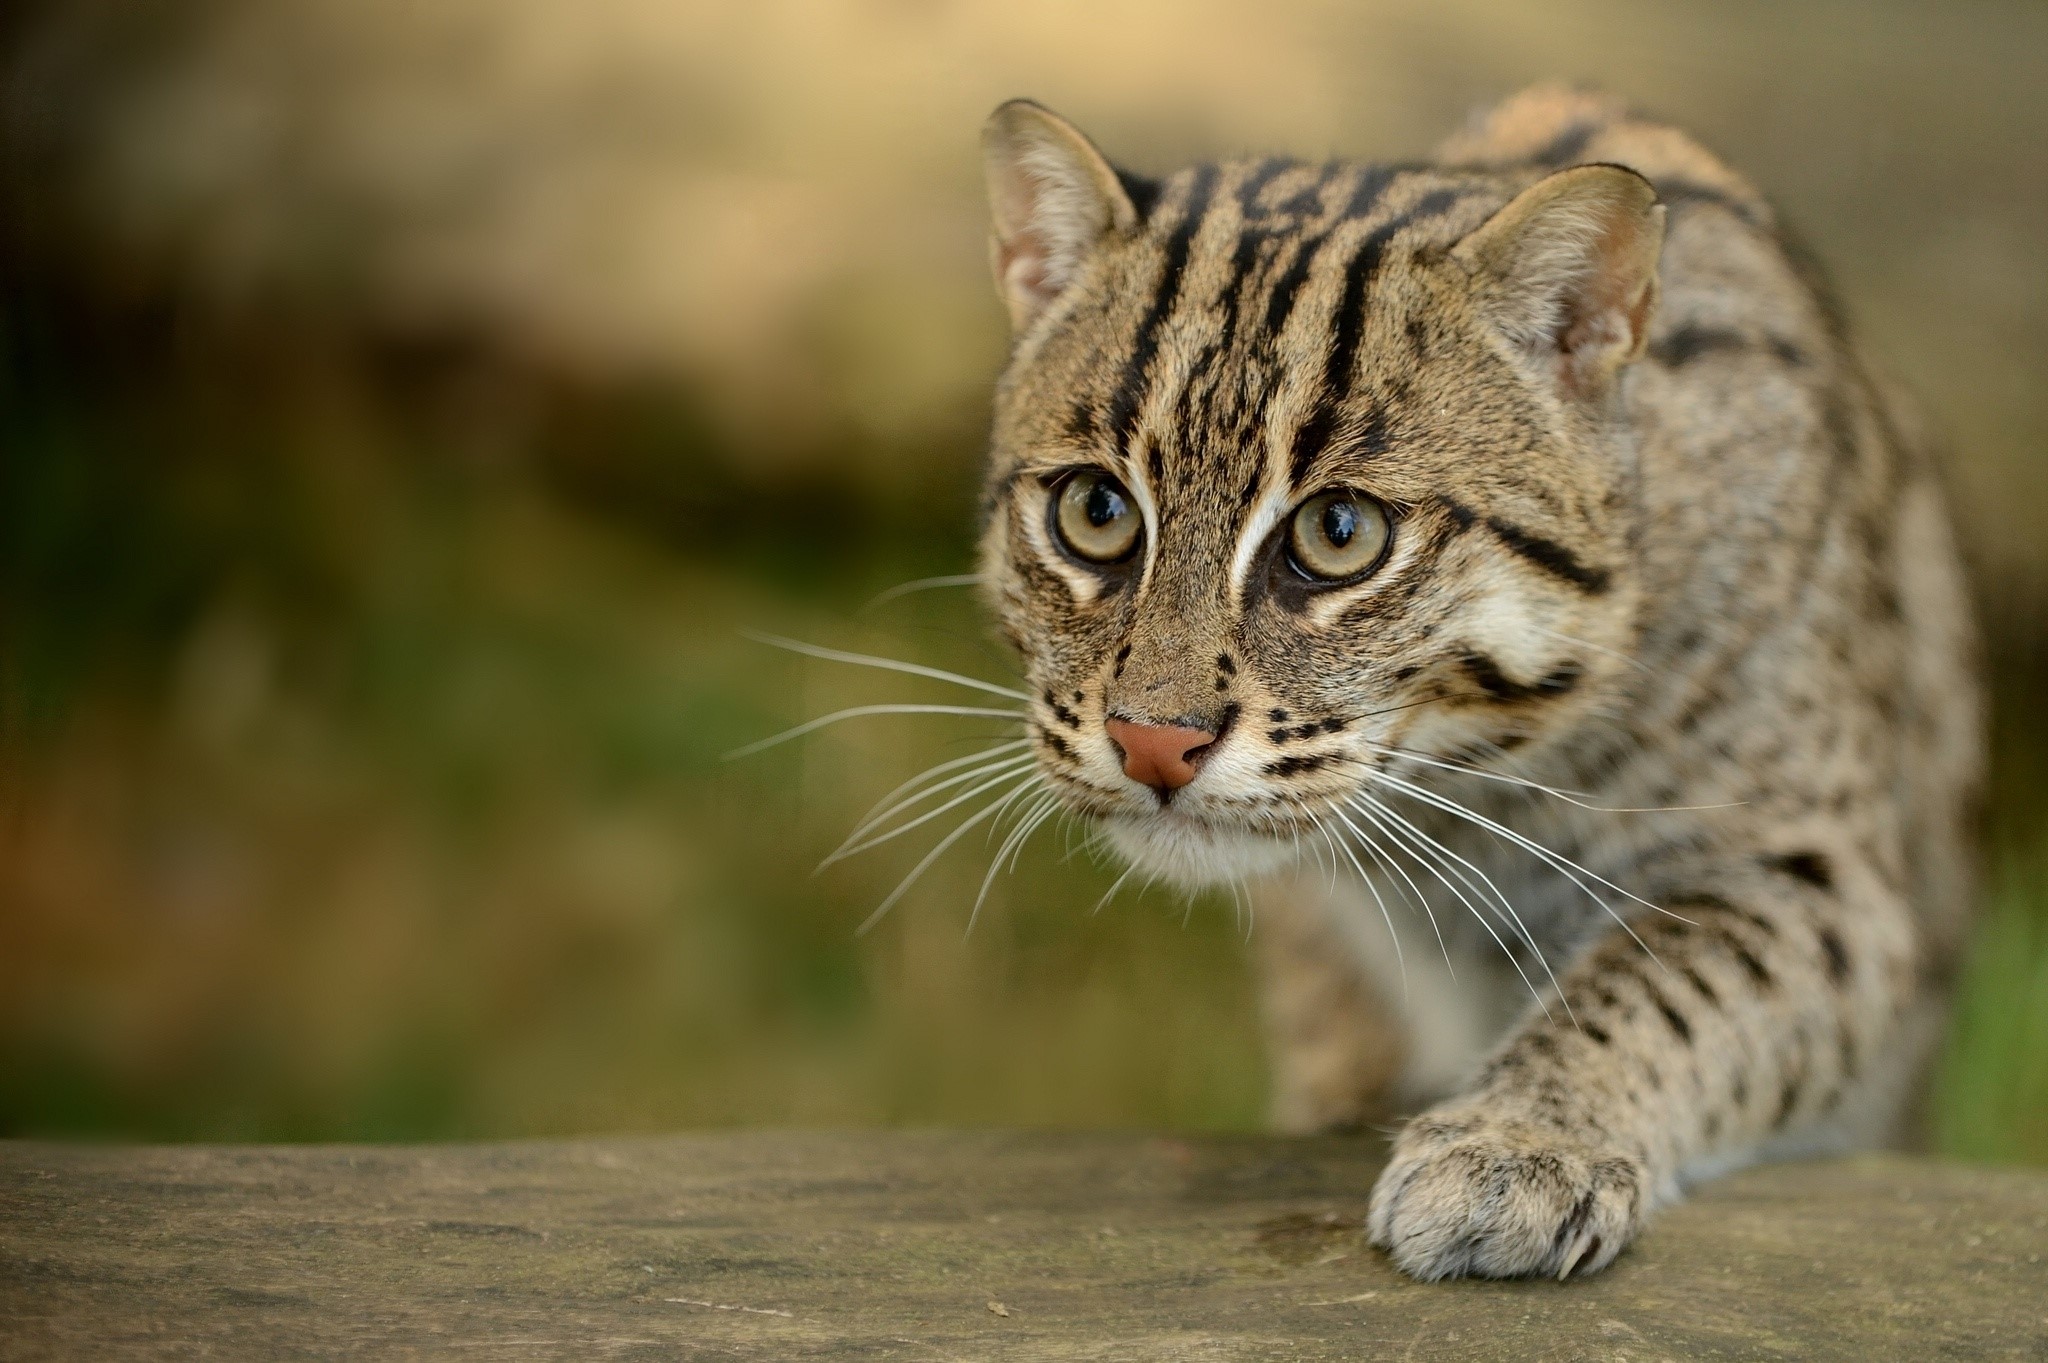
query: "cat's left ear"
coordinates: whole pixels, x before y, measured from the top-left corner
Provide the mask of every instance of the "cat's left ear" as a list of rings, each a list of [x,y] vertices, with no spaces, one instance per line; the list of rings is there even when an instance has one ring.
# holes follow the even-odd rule
[[[1665,209],[1649,181],[1625,167],[1597,164],[1570,168],[1549,176],[1524,191],[1454,247],[1450,255],[1470,275],[1480,315],[1542,367],[1554,368],[1562,388],[1589,399],[1603,394],[1620,368],[1641,355],[1658,297],[1658,261],[1664,234]]]
[[[985,172],[992,216],[991,259],[997,282],[1015,329],[1021,333],[1071,284],[1089,255],[1111,234],[1130,234],[1140,224],[1138,212],[1117,171],[1083,134],[1053,112],[1031,101],[1018,98],[999,106],[985,124],[982,136]]]

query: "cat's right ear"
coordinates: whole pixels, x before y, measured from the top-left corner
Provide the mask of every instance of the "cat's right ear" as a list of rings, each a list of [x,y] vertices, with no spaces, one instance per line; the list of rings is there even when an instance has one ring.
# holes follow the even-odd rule
[[[1117,171],[1083,134],[1054,113],[1029,100],[1016,99],[999,106],[985,124],[981,138],[992,218],[991,259],[997,283],[1015,330],[1022,333],[1073,281],[1090,254],[1110,235],[1134,233],[1141,217]]]

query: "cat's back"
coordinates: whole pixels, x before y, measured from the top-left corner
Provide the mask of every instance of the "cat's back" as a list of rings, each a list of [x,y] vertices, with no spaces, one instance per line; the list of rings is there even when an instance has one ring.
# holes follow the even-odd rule
[[[1720,770],[1751,773],[1757,789],[1728,792],[1766,819],[1801,819],[1812,802],[1858,791],[1872,839],[1885,842],[1940,963],[1954,958],[1973,899],[1974,822],[1983,764],[1983,704],[1969,598],[1945,503],[1938,459],[1909,402],[1862,357],[1822,279],[1755,186],[1691,136],[1597,92],[1543,85],[1488,110],[1438,150],[1448,165],[1554,168],[1591,162],[1619,163],[1649,178],[1668,211],[1658,311],[1625,395],[1640,462],[1644,533],[1638,551],[1648,589],[1637,656],[1659,679],[1638,722],[1644,741],[1670,743],[1674,764],[1713,754]]]

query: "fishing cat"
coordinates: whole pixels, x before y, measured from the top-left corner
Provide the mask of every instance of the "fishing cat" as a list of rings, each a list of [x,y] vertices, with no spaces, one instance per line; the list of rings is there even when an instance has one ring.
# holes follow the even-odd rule
[[[1191,886],[1256,879],[1281,1122],[1327,1128],[1435,1099],[1400,1131],[1370,1200],[1369,1237],[1416,1277],[1598,1271],[1683,1184],[1762,1155],[1893,1139],[1907,1126],[1972,903],[1971,811],[1983,763],[1980,695],[1965,587],[1927,442],[1846,341],[1841,319],[1755,189],[1697,142],[1594,93],[1542,87],[1506,101],[1422,163],[1386,166],[1268,159],[1201,165],[1155,180],[1118,170],[1068,123],[1025,100],[1002,105],[984,130],[994,267],[1015,335],[995,399],[980,577],[1029,680],[1029,735],[1040,777],[1140,872]]]

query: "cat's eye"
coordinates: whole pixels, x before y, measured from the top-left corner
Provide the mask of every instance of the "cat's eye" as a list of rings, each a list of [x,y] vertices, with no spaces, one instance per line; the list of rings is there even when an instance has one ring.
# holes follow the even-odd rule
[[[1079,472],[1063,480],[1055,492],[1053,522],[1059,537],[1067,549],[1084,560],[1105,564],[1117,562],[1129,556],[1138,542],[1142,519],[1122,486],[1114,479],[1103,473]]]
[[[1377,565],[1391,537],[1391,524],[1384,506],[1373,498],[1353,491],[1336,491],[1315,496],[1304,503],[1295,511],[1290,531],[1290,552],[1293,563],[1305,576],[1326,581],[1336,581],[1358,577]]]

